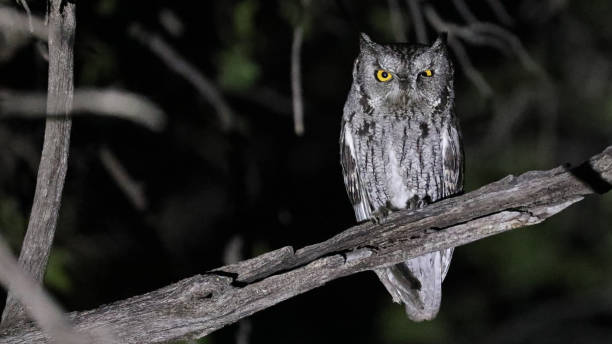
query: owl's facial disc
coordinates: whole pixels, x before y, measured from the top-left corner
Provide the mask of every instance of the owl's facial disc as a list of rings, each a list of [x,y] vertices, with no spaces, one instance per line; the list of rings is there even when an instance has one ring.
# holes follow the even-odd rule
[[[423,109],[433,109],[447,97],[449,86],[452,90],[453,72],[452,64],[449,59],[445,41],[443,37],[437,39],[432,45],[380,44],[375,42],[363,35],[361,41],[361,50],[356,70],[354,75],[362,92],[366,95],[373,106],[383,112],[404,112],[410,107],[416,106]]]

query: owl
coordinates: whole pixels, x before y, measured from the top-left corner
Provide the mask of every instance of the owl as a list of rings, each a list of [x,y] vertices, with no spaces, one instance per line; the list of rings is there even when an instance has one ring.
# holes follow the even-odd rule
[[[362,33],[360,41],[360,52],[353,65],[353,82],[344,107],[341,127],[340,146],[341,165],[347,193],[353,206],[357,221],[372,220],[376,222],[384,221],[389,212],[401,209],[415,209],[462,191],[464,162],[459,124],[454,112],[454,69],[448,53],[445,34],[440,35],[432,45],[388,44],[378,44]],[[431,320],[437,315],[441,300],[441,286],[449,267],[453,248],[422,255],[393,266],[379,268],[375,271],[395,302],[404,304],[408,317],[415,321]]]

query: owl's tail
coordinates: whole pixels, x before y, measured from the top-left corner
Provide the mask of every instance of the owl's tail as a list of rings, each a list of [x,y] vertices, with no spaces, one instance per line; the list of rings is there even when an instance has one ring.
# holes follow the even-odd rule
[[[441,299],[441,287],[451,261],[453,250],[451,247],[450,249],[429,253],[390,267],[377,269],[375,271],[382,282],[392,296],[394,302],[400,303],[404,303],[407,315],[412,321],[418,321],[431,320],[435,318],[440,307]]]

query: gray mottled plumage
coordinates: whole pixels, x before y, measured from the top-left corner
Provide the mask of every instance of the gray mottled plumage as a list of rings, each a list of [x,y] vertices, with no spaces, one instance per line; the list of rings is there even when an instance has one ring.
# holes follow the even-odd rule
[[[358,221],[369,220],[381,221],[389,211],[406,208],[417,208],[462,191],[463,179],[463,155],[460,132],[454,110],[453,66],[448,56],[445,37],[441,36],[432,45],[382,44],[375,43],[367,35],[362,34],[359,55],[355,61],[353,71],[353,83],[344,108],[340,141],[342,167],[346,189]],[[437,315],[441,299],[441,285],[450,264],[452,248],[421,256],[391,267],[377,269],[376,273],[396,302],[404,303],[408,317],[416,321],[433,319]],[[385,77],[391,76],[390,80],[383,82],[376,77],[378,71],[386,71]]]

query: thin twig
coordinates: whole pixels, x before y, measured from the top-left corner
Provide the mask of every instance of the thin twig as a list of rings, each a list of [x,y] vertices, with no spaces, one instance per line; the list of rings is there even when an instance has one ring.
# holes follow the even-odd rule
[[[466,23],[470,23],[478,21],[476,17],[471,10],[464,0],[453,0],[453,3],[458,12],[463,19]]]
[[[239,321],[238,326],[238,330],[236,334],[236,344],[248,344],[249,342],[250,334],[252,331],[252,322],[247,318]]]
[[[236,92],[232,94],[232,96],[241,98],[247,101],[263,107],[267,110],[274,113],[285,116],[292,116],[292,98],[283,94],[275,89],[265,85],[260,86],[247,92]]]
[[[487,0],[488,3],[491,8],[499,21],[502,23],[507,26],[511,26],[515,23],[513,19],[506,10],[501,1],[497,0]]]
[[[133,24],[129,30],[129,34],[138,41],[146,46],[162,60],[173,71],[193,85],[203,98],[207,99],[215,109],[220,123],[223,130],[226,131],[233,129],[236,125],[236,119],[233,112],[221,94],[211,81],[210,81],[194,66],[178,53],[159,36],[149,32],[144,29],[138,24]]]
[[[34,31],[33,25],[31,12],[26,0],[17,0],[17,2],[21,4],[24,9],[25,10],[28,17],[29,25],[30,32],[33,33]]]
[[[50,5],[49,54],[49,65],[47,113],[55,117],[46,119],[45,135],[39,168],[33,204],[29,223],[20,254],[19,263],[28,274],[38,283],[42,283],[52,245],[61,202],[62,192],[66,175],[71,126],[71,120],[68,115],[71,111],[73,96],[73,47],[75,27],[75,3],[52,0]],[[9,293],[2,317],[3,324],[8,324],[24,319],[24,310],[20,303],[15,299],[13,294]]]
[[[407,41],[405,25],[398,0],[387,0],[388,4],[390,18],[392,31],[394,36],[394,39],[399,42],[405,42]]]
[[[234,264],[238,262],[243,259],[242,255],[242,251],[244,243],[243,238],[239,235],[234,235],[228,242],[225,247],[223,255],[223,264],[229,265],[230,264]]]
[[[235,235],[237,236],[232,237],[225,247],[224,252],[223,263],[227,265],[233,264],[237,263],[243,259],[241,252],[244,244],[244,239],[239,235]],[[249,318],[243,318],[238,323],[238,328],[236,332],[236,344],[248,344],[249,342],[250,334],[252,330],[252,324]]]
[[[425,17],[430,25],[435,28],[439,32],[449,32],[448,44],[455,55],[456,59],[466,76],[475,86],[482,95],[487,96],[491,96],[493,92],[491,87],[478,70],[473,65],[463,45],[455,36],[457,26],[452,26],[441,19],[433,7],[428,5],[424,8],[425,13]]]
[[[283,301],[345,276],[383,266],[387,266],[434,251],[462,245],[510,230],[540,223],[590,194],[608,192],[612,187],[612,145],[575,168],[560,167],[545,171],[529,171],[517,177],[511,175],[466,194],[446,199],[417,210],[404,210],[391,213],[384,224],[365,223],[350,228],[325,241],[295,251],[289,246],[256,257],[185,279],[157,290],[88,311],[73,313],[72,319],[78,329],[108,328],[123,343],[158,343],[202,337],[223,327]],[[26,324],[9,330],[0,330],[0,340],[7,344],[44,343],[44,338],[36,327]]]
[[[492,88],[483,76],[473,65],[463,45],[459,40],[449,37],[449,45],[455,56],[462,70],[466,76],[474,85],[483,96],[488,97],[494,93]]]
[[[302,136],[304,132],[304,125],[303,121],[304,111],[302,91],[301,70],[301,52],[303,40],[304,29],[303,24],[300,24],[294,28],[293,41],[291,51],[291,82],[293,106],[294,126],[295,135]]]
[[[160,10],[159,15],[158,14],[160,24],[165,28],[168,33],[175,37],[179,37],[182,36],[185,30],[182,22],[174,12],[167,8],[165,8]]]
[[[406,0],[411,16],[414,27],[416,33],[417,43],[423,44],[427,44],[428,41],[426,28],[425,25],[419,2],[421,0]]]
[[[455,35],[472,44],[492,47],[506,54],[512,54],[516,55],[523,67],[543,79],[548,79],[546,72],[533,60],[518,37],[508,30],[495,24],[477,21],[465,26],[449,23],[441,18],[433,6],[428,4],[424,8],[426,20],[438,31],[444,31]]]
[[[488,34],[503,41],[508,45],[510,50],[516,55],[523,66],[528,71],[536,73],[542,78],[546,78],[546,74],[538,64],[531,57],[518,37],[508,30],[494,24],[482,22],[470,24],[467,29],[479,35],[484,35]]]
[[[15,32],[26,33],[35,37],[43,41],[47,41],[48,37],[48,31],[43,20],[30,14],[29,12],[25,15],[21,12],[10,7],[0,5],[0,30],[7,35]]]
[[[141,211],[145,210],[147,207],[147,201],[142,184],[136,181],[130,176],[125,168],[111,151],[104,146],[99,153],[100,158],[103,165],[121,190],[135,208]]]
[[[70,325],[59,306],[41,286],[38,282],[34,280],[21,270],[17,262],[11,253],[3,238],[0,236],[0,282],[15,298],[24,305],[27,312],[37,323],[44,332],[56,343],[67,343],[79,344],[90,343],[92,339],[88,339],[84,336],[75,332]]]
[[[124,90],[106,89],[84,89],[75,89],[71,116],[87,113],[97,115],[115,117],[131,121],[144,126],[154,131],[160,131],[165,127],[166,116],[163,110],[157,105],[145,97]],[[46,101],[46,94],[33,92],[26,93],[7,91],[0,91],[0,117],[18,116],[29,117],[38,117],[44,114],[44,109]]]

